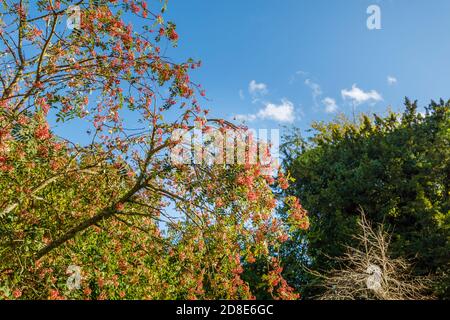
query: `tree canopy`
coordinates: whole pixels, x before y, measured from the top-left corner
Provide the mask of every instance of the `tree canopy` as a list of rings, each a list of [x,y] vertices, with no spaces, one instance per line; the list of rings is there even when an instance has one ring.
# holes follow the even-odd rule
[[[411,261],[416,275],[434,275],[436,280],[435,291],[442,297],[449,298],[450,232],[450,102],[441,101],[428,106],[425,113],[419,113],[417,103],[406,100],[403,114],[391,112],[386,116],[375,116],[362,115],[356,122],[340,117],[331,123],[315,123],[313,127],[315,131],[308,140],[295,133],[286,136],[284,145],[285,167],[294,179],[293,186],[287,193],[297,195],[310,215],[312,228],[307,232],[296,233],[295,239],[286,242],[284,255],[286,277],[306,289],[305,295],[311,297],[318,293],[318,279],[311,276],[305,269],[305,265],[315,271],[328,271],[336,267],[337,258],[343,256],[346,246],[354,245],[352,236],[357,228],[360,209],[364,210],[370,222],[383,224],[392,235],[391,250],[396,257],[403,257]]]
[[[176,46],[178,38],[175,24],[164,19],[167,1],[154,2],[150,8],[145,1],[123,0],[95,1],[45,1],[1,0],[0,41],[1,94],[0,103],[0,299],[53,299],[227,299],[254,298],[254,293],[241,276],[244,264],[260,258],[266,262],[266,272],[261,279],[271,299],[292,299],[299,296],[281,276],[279,257],[272,252],[281,245],[289,228],[307,228],[307,218],[305,211],[299,211],[294,199],[290,224],[286,224],[274,213],[279,200],[273,190],[285,179],[266,170],[273,162],[251,161],[263,152],[270,159],[269,146],[255,142],[243,150],[245,155],[235,162],[174,162],[173,152],[200,153],[201,158],[212,151],[204,146],[191,148],[182,145],[185,141],[175,134],[175,130],[224,133],[238,130],[251,140],[244,129],[223,120],[210,118],[199,98],[205,96],[204,89],[190,79],[189,73],[201,63],[188,58],[185,62],[176,62],[165,56],[164,47]],[[90,143],[69,140],[54,133],[55,123],[62,123],[76,130],[80,122],[87,123]],[[79,25],[72,30],[65,23],[72,10],[79,14]],[[236,158],[234,139],[226,155]],[[78,277],[78,285],[68,286],[69,277]],[[219,139],[215,142],[220,150],[226,143]]]

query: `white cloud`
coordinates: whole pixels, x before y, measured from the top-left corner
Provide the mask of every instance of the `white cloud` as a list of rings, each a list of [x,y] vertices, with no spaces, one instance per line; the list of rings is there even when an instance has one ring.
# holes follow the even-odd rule
[[[394,85],[398,83],[398,81],[396,77],[392,76],[388,76],[387,79],[388,84],[390,85]]]
[[[345,89],[341,91],[342,96],[344,100],[350,99],[355,105],[359,105],[363,103],[370,102],[368,101],[375,102],[381,101],[383,100],[382,96],[377,92],[378,91],[372,90],[368,92],[365,92],[359,88],[358,88],[356,84],[354,84],[351,90],[349,90]]]
[[[235,119],[239,121],[250,121],[248,122],[254,121],[258,119],[265,120],[272,120],[280,122],[292,123],[295,119],[295,111],[294,104],[290,101],[286,99],[282,99],[281,104],[266,103],[264,108],[259,110],[256,114],[238,115],[235,116]]]
[[[326,113],[334,113],[337,111],[338,107],[336,103],[335,99],[328,97],[326,97],[326,98],[322,100],[322,102],[325,106],[325,109]]]
[[[268,93],[267,85],[263,83],[258,83],[254,80],[252,80],[249,84],[249,91],[253,96],[258,95],[264,95]]]
[[[265,108],[258,112],[258,117],[262,119],[270,119],[275,120],[281,122],[293,122],[295,119],[294,110],[294,106],[292,102],[286,99],[282,99],[282,103],[278,105],[271,103],[266,104]]]

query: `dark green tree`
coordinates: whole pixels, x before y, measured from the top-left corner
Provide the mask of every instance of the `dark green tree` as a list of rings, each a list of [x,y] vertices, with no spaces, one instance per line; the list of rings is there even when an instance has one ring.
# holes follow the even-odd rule
[[[319,293],[318,281],[308,273],[307,268],[320,272],[330,270],[336,265],[336,257],[342,256],[345,246],[352,245],[352,236],[357,228],[359,212],[362,208],[371,222],[383,223],[392,234],[392,248],[394,255],[412,260],[415,275],[432,274],[437,278],[435,292],[440,298],[450,298],[450,102],[431,103],[424,114],[417,112],[417,103],[406,99],[404,114],[390,113],[385,117],[361,115],[359,121],[351,122],[342,116],[330,123],[313,123],[314,134],[307,140],[296,134],[286,135],[282,150],[285,156],[284,165],[293,178],[294,187],[288,190],[299,197],[303,205],[309,212],[311,227],[308,232],[295,233],[292,240],[286,244],[283,253],[284,271],[290,282],[302,287],[302,291],[307,298]]]

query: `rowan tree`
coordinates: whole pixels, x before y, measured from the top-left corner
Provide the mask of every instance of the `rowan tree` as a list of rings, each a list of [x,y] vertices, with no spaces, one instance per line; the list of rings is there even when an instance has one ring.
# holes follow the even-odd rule
[[[221,119],[211,119],[197,97],[206,95],[201,86],[191,81],[189,71],[200,67],[200,62],[189,59],[184,62],[176,62],[165,56],[165,48],[176,45],[179,40],[175,24],[164,20],[167,2],[126,0],[93,1],[21,0],[1,0],[0,23],[0,86],[0,297],[5,298],[51,299],[82,298],[102,299],[249,298],[255,297],[247,282],[242,279],[243,266],[257,258],[266,261],[267,273],[263,278],[271,298],[293,299],[299,297],[282,277],[279,258],[273,253],[285,239],[288,227],[307,228],[307,215],[295,199],[291,199],[292,217],[287,225],[273,213],[279,202],[272,189],[280,183],[286,189],[285,177],[268,174],[266,164],[249,161],[256,149],[247,147],[245,161],[228,164],[224,162],[178,163],[170,156],[184,141],[174,138],[175,130],[210,132],[232,130],[247,131]],[[56,125],[76,131],[86,125],[90,143],[81,143],[55,133]],[[81,268],[81,288],[70,291],[66,285],[70,265]],[[68,29],[68,15],[74,29]],[[263,144],[257,143],[257,150],[263,149]]]

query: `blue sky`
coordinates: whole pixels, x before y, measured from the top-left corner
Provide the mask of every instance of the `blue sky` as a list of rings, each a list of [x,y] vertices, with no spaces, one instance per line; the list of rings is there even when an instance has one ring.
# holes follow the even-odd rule
[[[166,17],[175,22],[180,36],[179,47],[170,51],[170,56],[180,59],[190,57],[203,60],[203,67],[193,73],[192,78],[203,85],[210,100],[202,103],[210,108],[214,115],[229,119],[239,115],[238,119],[246,119],[249,126],[255,128],[276,128],[281,125],[296,126],[306,130],[314,120],[331,120],[339,111],[351,116],[353,106],[359,111],[384,113],[389,105],[394,110],[400,110],[405,96],[419,100],[420,105],[425,106],[431,99],[450,98],[449,84],[450,68],[450,0],[385,0],[381,1],[351,0],[340,1],[322,0],[226,0],[170,0]],[[381,8],[381,30],[369,30],[366,23],[368,16],[366,9],[374,3]]]

